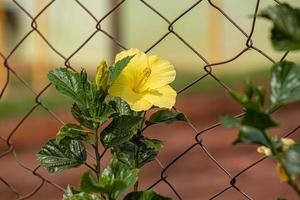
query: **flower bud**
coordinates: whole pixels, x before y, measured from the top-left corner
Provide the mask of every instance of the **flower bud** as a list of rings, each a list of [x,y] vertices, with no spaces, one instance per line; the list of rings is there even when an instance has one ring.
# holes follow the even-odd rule
[[[109,74],[109,66],[108,68],[107,64],[105,60],[102,60],[97,68],[96,76],[95,80],[98,91],[100,89],[106,90],[108,85],[107,83]]]

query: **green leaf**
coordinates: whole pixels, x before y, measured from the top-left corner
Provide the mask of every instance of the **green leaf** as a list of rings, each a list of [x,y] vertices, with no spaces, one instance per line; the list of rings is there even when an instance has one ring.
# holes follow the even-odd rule
[[[132,192],[125,196],[124,200],[172,200],[171,198],[162,196],[158,194],[153,191],[148,190],[146,191]]]
[[[148,126],[150,125],[162,123],[169,124],[176,121],[187,121],[187,120],[186,116],[182,113],[174,112],[170,110],[166,109],[164,109],[156,112],[151,115],[149,120],[145,122]]]
[[[71,71],[71,70],[64,68],[58,68],[53,70],[48,73],[48,78],[59,92],[69,97],[70,97],[77,102],[82,105],[85,105],[86,99],[86,91],[87,87],[89,87],[86,77],[86,73],[87,72],[83,71],[80,73]]]
[[[242,120],[241,123],[242,125],[251,126],[256,128],[260,130],[262,130],[277,126],[278,124],[272,119],[270,115],[263,112],[264,111],[260,111],[253,109],[249,108],[248,110],[247,108],[245,115]]]
[[[110,199],[114,200],[115,199],[124,192],[135,184],[138,179],[138,174],[139,170],[137,169],[131,169],[124,164],[118,161],[117,159],[113,158],[111,162],[108,167],[104,170],[100,176],[99,181],[99,185],[100,185],[104,188],[105,188],[107,194],[109,195]]]
[[[100,196],[102,195],[96,194],[91,194],[84,192],[77,191],[71,187],[69,185],[63,196],[63,200],[105,200]]]
[[[293,8],[287,4],[278,5],[264,9],[259,15],[273,22],[273,27],[271,31],[271,38],[273,46],[276,50],[283,51],[300,49],[300,9],[296,8]]]
[[[271,72],[272,70],[271,86],[270,84],[271,89],[270,94],[271,109],[282,105],[298,101],[300,100],[300,66],[295,64],[291,62],[284,61],[273,66]]]
[[[288,148],[284,153],[284,166],[285,166],[288,173],[293,176],[300,176],[300,143],[296,143]]]
[[[108,84],[111,85],[115,79],[116,79],[125,67],[127,66],[130,61],[134,56],[134,55],[132,56],[128,56],[120,60],[112,66],[109,69],[109,71]]]
[[[83,126],[90,129],[94,129],[97,127],[94,127],[95,120],[94,119],[90,114],[89,111],[82,106],[78,105],[79,104],[74,103],[71,109],[71,112],[74,118]]]
[[[113,147],[112,152],[118,159],[120,161],[125,164],[131,168],[140,168],[147,163],[153,161],[156,157],[160,149],[164,146],[164,142],[159,140],[147,138],[133,138],[133,139],[120,145]],[[136,164],[136,158],[137,158],[136,154],[138,151],[138,161]]]
[[[131,110],[129,105],[123,100],[119,97],[115,97],[109,96],[107,102],[108,100],[108,104],[112,106],[112,108],[116,111],[116,115],[118,116],[127,115],[133,115],[133,111]]]
[[[83,126],[90,129],[95,129],[100,126],[102,125],[109,120],[109,119],[115,112],[111,106],[109,105],[104,105],[106,104],[101,105],[103,109],[102,113],[100,113],[92,117],[88,110],[79,105],[78,106],[75,102],[72,107],[71,112],[74,118]]]
[[[140,126],[142,119],[141,117],[135,116],[122,116],[114,118],[110,125],[105,128],[101,134],[101,141],[104,147],[108,148],[109,147],[115,146],[123,143],[129,140],[132,136],[136,134]]]
[[[263,145],[268,147],[269,145],[265,138],[264,139],[263,133],[259,130],[255,128],[247,126],[242,126],[238,135],[238,137],[233,143],[233,144],[244,143],[249,143]]]
[[[90,171],[86,171],[81,177],[80,184],[80,191],[90,193],[96,192],[100,193],[104,193],[106,192],[105,188],[98,183],[99,182],[95,180]]]
[[[61,128],[56,136],[56,142],[59,144],[66,139],[68,140],[72,139],[73,140],[78,140],[85,141],[89,139],[88,134],[81,128],[82,127],[75,124],[71,124],[69,123],[67,124],[66,124]]]
[[[66,141],[60,144],[56,143],[57,142],[53,139],[47,142],[38,153],[37,155],[38,159],[38,162],[44,167],[51,173],[56,173],[62,171],[66,169],[73,168],[77,167],[85,163],[87,157],[85,147],[82,143],[81,141],[73,140]]]
[[[240,124],[240,119],[236,118],[232,116],[222,116],[220,120],[220,121],[223,125],[224,127],[229,128],[235,128],[239,126]]]
[[[243,106],[244,107],[246,107],[247,104],[249,99],[248,99],[247,95],[244,95],[239,93],[232,90],[228,91],[230,96],[237,102]]]

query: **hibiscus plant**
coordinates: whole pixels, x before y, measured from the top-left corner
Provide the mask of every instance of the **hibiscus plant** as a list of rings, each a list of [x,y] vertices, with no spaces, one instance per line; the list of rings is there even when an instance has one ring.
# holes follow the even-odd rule
[[[268,95],[265,94],[264,89],[260,86],[256,86],[249,81],[245,81],[244,93],[240,93],[232,90],[228,91],[231,97],[243,107],[245,112],[243,116],[239,118],[228,116],[221,117],[221,121],[225,127],[232,128],[239,127],[239,132],[234,144],[242,143],[258,145],[257,151],[262,154],[269,157],[275,161],[280,181],[288,184],[295,192],[300,199],[300,190],[298,183],[300,176],[300,142],[295,142],[293,139],[287,138],[289,135],[279,138],[271,134],[271,128],[279,126],[279,123],[270,115],[284,105],[300,101],[300,65],[289,61],[285,61],[284,57],[281,61],[273,65],[271,69],[270,91]],[[273,47],[277,50],[287,52],[300,49],[300,9],[295,8],[283,3],[273,7],[269,7],[263,11],[258,15],[273,22],[273,27],[271,33],[271,39]],[[268,104],[265,102],[268,98]]]
[[[144,53],[136,49],[129,49],[116,55],[115,63],[109,67],[103,60],[97,69],[95,80],[90,82],[84,69],[79,72],[64,68],[58,68],[49,72],[48,77],[58,92],[72,99],[74,102],[71,108],[71,113],[78,123],[67,123],[62,126],[55,137],[47,142],[37,154],[38,162],[51,173],[57,173],[71,168],[75,168],[84,165],[89,169],[81,176],[79,188],[68,186],[63,197],[64,200],[113,200],[123,198],[127,200],[167,200],[171,198],[161,196],[153,191],[147,190],[143,191],[138,189],[139,171],[144,165],[154,160],[164,145],[164,141],[147,137],[142,133],[149,127],[158,124],[166,124],[178,121],[187,121],[185,115],[171,110],[175,103],[176,93],[169,84],[175,79],[176,73],[173,65],[169,62],[153,55],[148,56]],[[110,151],[110,163],[103,169],[103,157],[106,151]],[[87,152],[89,148],[93,150],[92,160],[87,160]],[[148,119],[146,116],[146,112],[152,108],[156,109]],[[125,191],[133,191],[126,194]]]

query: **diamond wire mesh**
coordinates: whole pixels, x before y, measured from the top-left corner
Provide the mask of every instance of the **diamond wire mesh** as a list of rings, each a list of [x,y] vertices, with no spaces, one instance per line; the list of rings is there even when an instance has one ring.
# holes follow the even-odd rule
[[[59,118],[56,114],[43,104],[40,96],[47,91],[51,85],[49,82],[40,92],[36,93],[28,83],[13,69],[13,65],[9,63],[11,57],[20,46],[29,36],[35,32],[55,54],[64,60],[65,67],[74,70],[70,61],[95,35],[101,33],[110,39],[116,45],[123,49],[127,48],[119,42],[117,38],[101,27],[101,23],[104,21],[122,5],[126,0],[120,1],[99,20],[80,0],[74,0],[96,23],[95,31],[69,56],[65,56],[53,46],[47,38],[39,29],[37,19],[57,0],[53,0],[48,3],[34,16],[20,3],[15,0],[11,0],[31,21],[31,28],[22,38],[12,50],[6,55],[0,51],[0,57],[6,72],[6,81],[0,92],[2,98],[10,82],[11,76],[15,76],[29,91],[35,95],[35,103],[32,107],[6,137],[0,136],[0,139],[5,143],[7,147],[4,151],[0,152],[0,159],[10,154],[14,156],[15,161],[24,169],[32,173],[32,175],[38,177],[40,181],[30,193],[22,194],[11,185],[8,180],[0,176],[0,181],[12,192],[16,195],[16,199],[27,199],[35,195],[45,184],[49,184],[58,190],[64,191],[64,188],[43,176],[39,173],[40,165],[34,168],[28,167],[26,163],[22,162],[18,157],[14,145],[11,140],[17,130],[34,111],[39,107],[43,108],[46,111],[56,120],[63,125],[64,121]],[[233,25],[235,29],[241,33],[247,39],[244,48],[238,53],[230,59],[215,63],[211,63],[175,30],[174,24],[181,20],[185,15],[201,4],[204,0],[197,1],[173,20],[171,21],[155,8],[148,2],[144,0],[139,0],[146,8],[150,10],[158,16],[169,26],[164,35],[144,51],[148,52],[172,34],[187,47],[201,60],[206,64],[203,67],[205,74],[188,84],[183,88],[177,91],[179,95],[199,82],[208,76],[212,77],[216,82],[224,88],[224,90],[229,90],[229,87],[214,74],[214,67],[232,62],[237,59],[249,50],[254,50],[267,59],[272,64],[276,62],[266,53],[254,45],[252,38],[255,29],[257,13],[260,5],[260,0],[256,0],[256,5],[253,13],[252,26],[249,34],[239,26],[223,9],[219,7],[211,0],[207,0],[210,6],[218,12]],[[259,163],[264,161],[266,157],[260,158],[235,174],[230,174],[206,148],[201,135],[221,125],[216,123],[201,130],[197,129],[190,120],[187,124],[194,130],[195,136],[195,142],[185,149],[164,167],[159,160],[156,160],[159,164],[161,168],[161,174],[159,179],[147,188],[152,189],[162,182],[166,184],[173,192],[178,199],[183,199],[179,191],[177,191],[167,176],[168,169],[172,166],[176,164],[178,160],[195,148],[200,148],[208,157],[228,178],[228,185],[222,190],[213,195],[208,199],[214,199],[221,196],[229,189],[233,189],[240,193],[246,199],[253,199],[252,197],[240,189],[236,184],[238,178],[244,173],[254,167]],[[296,132],[300,128],[300,124],[285,135],[288,136]],[[282,61],[287,56],[288,52],[283,55]],[[235,117],[240,117],[244,114],[242,113]],[[280,4],[279,1],[274,0],[275,3]]]

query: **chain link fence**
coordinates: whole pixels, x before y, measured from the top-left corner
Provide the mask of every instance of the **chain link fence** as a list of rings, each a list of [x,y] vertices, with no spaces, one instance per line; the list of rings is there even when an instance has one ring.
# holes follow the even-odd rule
[[[278,62],[262,50],[258,48],[252,40],[252,37],[256,26],[257,14],[261,1],[259,0],[253,1],[256,5],[253,14],[251,31],[248,33],[240,26],[220,7],[210,0],[202,0],[197,1],[173,20],[169,19],[162,13],[152,6],[151,3],[144,0],[139,0],[144,6],[160,18],[163,23],[167,23],[169,27],[165,30],[165,34],[146,49],[141,49],[146,52],[150,52],[155,47],[172,35],[174,36],[193,52],[199,59],[205,63],[203,67],[205,74],[191,82],[183,88],[177,91],[179,99],[182,93],[197,84],[201,84],[201,81],[207,77],[211,77],[225,90],[229,90],[229,86],[227,85],[214,74],[214,67],[222,67],[223,64],[231,63],[250,50],[258,52],[263,57],[270,62],[270,65]],[[56,120],[63,125],[64,121],[57,116],[54,111],[47,107],[41,99],[41,96],[51,87],[50,83],[37,93],[32,88],[22,77],[10,62],[11,57],[15,54],[16,50],[35,32],[53,52],[59,57],[64,60],[65,67],[74,69],[70,61],[79,51],[87,45],[96,34],[102,34],[111,40],[118,48],[127,49],[117,38],[101,27],[101,24],[118,9],[121,8],[126,0],[118,1],[102,18],[98,19],[85,5],[84,1],[75,0],[76,4],[94,20],[96,25],[93,33],[70,55],[63,55],[47,38],[39,29],[39,25],[37,21],[44,12],[57,0],[53,0],[48,3],[35,15],[31,14],[19,1],[11,0],[19,9],[19,11],[24,13],[31,22],[31,28],[8,54],[0,53],[0,59],[6,71],[6,80],[4,85],[1,89],[0,97],[3,97],[10,83],[12,77],[17,78],[35,97],[35,102],[31,109],[26,113],[10,132],[7,137],[1,135],[0,139],[6,144],[6,148],[0,152],[0,160],[9,155],[13,155],[16,163],[26,170],[32,173],[32,175],[40,179],[40,183],[36,185],[34,189],[28,193],[22,193],[11,184],[9,179],[2,176],[0,180],[11,192],[15,194],[15,199],[25,199],[34,198],[34,196],[45,184],[49,184],[62,193],[65,189],[40,173],[40,165],[32,168],[18,158],[12,138],[23,123],[31,116],[33,112],[39,108],[43,109],[47,112]],[[210,4],[209,5],[223,16],[227,21],[231,23],[236,30],[246,38],[246,42],[243,49],[230,59],[215,63],[211,63],[198,51],[179,34],[173,26],[196,7],[201,5],[205,1]],[[168,178],[168,170],[173,166],[184,156],[190,153],[193,149],[200,148],[202,152],[221,170],[228,179],[227,183],[222,190],[212,195],[209,199],[214,199],[221,198],[227,190],[235,190],[239,193],[246,199],[254,199],[250,195],[243,191],[236,183],[240,176],[267,159],[263,157],[236,173],[232,175],[214,156],[206,147],[202,137],[204,133],[210,132],[220,126],[220,123],[215,123],[210,126],[200,130],[190,121],[189,126],[193,129],[195,134],[194,141],[187,149],[183,149],[173,160],[164,166],[157,160],[161,167],[160,178],[147,188],[156,190],[155,189],[161,182],[171,189],[174,195],[178,199],[183,199],[181,192],[176,189],[172,182]],[[300,126],[300,124],[285,135],[290,135],[296,132]],[[287,56],[288,52],[281,58],[283,59]],[[242,113],[235,117],[243,116]],[[273,2],[280,4],[277,0]],[[201,199],[201,193],[198,198]]]

